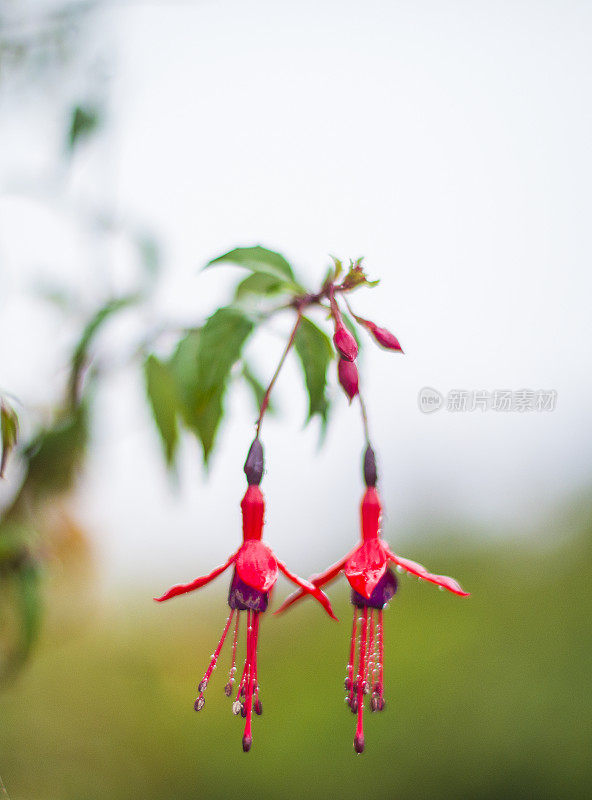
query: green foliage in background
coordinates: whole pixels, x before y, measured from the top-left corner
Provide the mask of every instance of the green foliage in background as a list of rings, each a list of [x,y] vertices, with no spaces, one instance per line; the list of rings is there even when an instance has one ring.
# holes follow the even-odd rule
[[[343,585],[329,590],[341,623],[333,623],[310,601],[278,618],[268,614],[261,624],[259,667],[264,713],[255,720],[255,740],[248,758],[241,750],[242,727],[223,692],[229,656],[222,658],[211,680],[205,709],[196,715],[192,707],[195,689],[227,615],[226,594],[213,586],[168,608],[139,600],[139,595],[113,597],[112,615],[85,620],[78,636],[65,641],[59,629],[48,631],[36,659],[0,697],[1,775],[12,800],[96,800],[228,798],[237,795],[286,800],[301,796],[347,800],[421,799],[522,800],[588,800],[592,793],[591,640],[587,634],[592,610],[590,522],[575,540],[559,542],[545,551],[503,543],[480,550],[466,544],[459,547],[430,531],[439,548],[404,548],[406,553],[443,572],[456,571],[474,594],[465,604],[409,577],[401,578],[399,593],[385,615],[385,684],[387,707],[383,714],[367,714],[365,754],[356,757],[352,747],[355,719],[342,700],[352,611]],[[280,582],[274,605],[290,590]]]

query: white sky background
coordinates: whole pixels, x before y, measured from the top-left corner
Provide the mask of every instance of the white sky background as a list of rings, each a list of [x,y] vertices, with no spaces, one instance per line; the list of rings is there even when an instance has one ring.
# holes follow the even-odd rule
[[[58,196],[36,201],[19,196],[14,181],[47,170],[63,127],[62,95],[35,97],[12,93],[1,104],[0,174],[6,187],[0,202],[0,252],[3,289],[0,310],[1,384],[28,403],[55,398],[72,330],[26,293],[38,276],[77,286],[90,301],[109,287],[125,288],[131,269],[122,242],[108,240],[97,253],[62,209],[95,201],[155,231],[164,244],[166,269],[150,319],[200,320],[227,297],[239,270],[198,275],[201,264],[234,246],[259,242],[283,252],[312,284],[321,279],[330,252],[346,258],[364,254],[369,275],[382,278],[379,288],[354,295],[356,311],[392,329],[402,342],[405,357],[365,346],[362,375],[387,511],[386,533],[394,547],[427,524],[474,525],[475,534],[528,527],[591,480],[590,230],[592,171],[592,6],[583,2],[298,2],[119,3],[106,7],[93,27],[91,46],[108,50],[108,123],[100,136],[79,152]],[[251,399],[237,390],[228,403],[230,414],[206,481],[195,442],[184,443],[178,493],[166,477],[138,373],[120,371],[99,395],[92,456],[81,489],[78,511],[94,535],[108,576],[149,576],[186,579],[218,562],[239,539],[244,456],[252,437]],[[289,363],[276,389],[281,417],[265,419],[267,539],[295,569],[306,574],[338,556],[357,534],[362,435],[358,412],[333,390],[337,401],[325,448],[318,453],[316,426],[301,430],[306,404],[294,363]],[[418,412],[417,391],[425,385],[440,389],[556,389],[559,403],[552,414]],[[280,352],[285,320],[254,346],[260,374],[271,375]],[[125,338],[134,322],[115,324],[102,341],[107,350]],[[413,544],[406,540],[402,551],[413,557]]]

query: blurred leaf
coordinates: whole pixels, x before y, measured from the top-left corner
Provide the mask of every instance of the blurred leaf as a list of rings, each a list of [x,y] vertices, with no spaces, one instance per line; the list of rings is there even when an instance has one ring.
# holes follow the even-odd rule
[[[203,449],[204,463],[208,461],[223,414],[223,400],[232,367],[240,357],[243,345],[253,329],[255,323],[237,308],[226,307],[218,310],[209,318],[200,332],[191,332],[180,342],[171,362],[172,373],[177,383],[182,403],[182,414],[186,424],[200,439]]]
[[[133,305],[140,298],[136,295],[130,295],[122,297],[111,299],[102,306],[91,318],[85,327],[72,355],[68,397],[73,408],[79,401],[80,387],[82,375],[88,359],[88,352],[94,336],[98,333],[104,322],[119,311]]]
[[[36,638],[39,626],[41,612],[40,579],[39,570],[31,554],[32,528],[20,523],[9,523],[3,522],[0,526],[0,613],[0,674],[5,677],[13,673],[25,660]]]
[[[5,468],[10,454],[16,444],[18,436],[18,418],[16,412],[8,402],[3,399],[0,403],[0,428],[1,448],[2,450],[0,458],[0,478],[4,477]]]
[[[29,557],[24,563],[18,573],[18,593],[20,602],[21,622],[21,634],[19,648],[15,655],[15,667],[21,664],[27,657],[37,637],[41,619],[42,603],[40,592],[40,574],[37,566]]]
[[[136,239],[136,243],[138,250],[146,275],[147,279],[151,282],[155,280],[159,273],[161,264],[161,257],[160,248],[157,240],[148,234],[139,234]]]
[[[208,262],[205,268],[219,264],[232,264],[244,267],[255,273],[264,274],[288,283],[291,288],[300,291],[304,291],[295,280],[292,268],[286,259],[278,253],[259,246],[238,248]]]
[[[330,403],[326,396],[326,376],[328,365],[332,361],[334,353],[331,341],[328,336],[313,323],[309,318],[303,317],[295,338],[295,348],[302,364],[309,400],[309,407],[307,421],[317,414],[321,417],[323,429],[326,425]]]
[[[241,281],[236,288],[235,299],[240,300],[249,295],[254,294],[265,296],[276,294],[284,290],[289,289],[289,284],[265,273],[256,272]]]
[[[152,409],[154,419],[161,437],[165,453],[166,462],[169,467],[173,464],[179,438],[177,421],[178,396],[175,382],[168,365],[159,360],[156,356],[151,355],[145,360],[144,369],[147,395]]]
[[[248,385],[252,391],[256,407],[256,412],[258,415],[263,401],[266,389],[254,373],[248,364],[244,363],[242,375]],[[275,408],[270,399],[267,405],[266,414],[271,414],[272,416],[275,412]]]
[[[24,454],[28,464],[27,474],[25,480],[26,488],[37,500],[44,495],[65,492],[71,488],[86,448],[88,437],[88,415],[85,403],[80,405],[65,418],[58,420],[54,425],[39,433],[27,448]]]
[[[68,136],[68,149],[72,152],[80,140],[87,138],[97,130],[101,120],[98,108],[91,106],[86,106],[76,105],[71,112],[70,125]]]

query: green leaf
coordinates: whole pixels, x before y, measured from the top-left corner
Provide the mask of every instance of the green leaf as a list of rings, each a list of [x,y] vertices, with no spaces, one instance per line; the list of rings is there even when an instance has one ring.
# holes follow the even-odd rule
[[[309,319],[303,316],[295,338],[295,348],[302,364],[309,401],[309,407],[307,421],[317,414],[321,417],[323,427],[326,426],[329,408],[329,401],[326,396],[326,375],[328,366],[333,359],[334,353],[330,338]]]
[[[252,294],[267,296],[277,294],[283,290],[289,289],[289,284],[285,281],[281,281],[267,273],[255,272],[240,282],[237,287],[235,293],[235,300],[239,301]]]
[[[96,131],[99,126],[101,120],[98,108],[91,106],[82,106],[78,105],[72,109],[68,134],[68,149],[72,152],[80,140],[87,138]]]
[[[218,310],[209,318],[201,331],[188,334],[179,344],[171,362],[171,369],[177,383],[182,404],[182,415],[187,427],[195,433],[201,441],[205,464],[208,461],[224,411],[223,402],[232,366],[240,359],[243,346],[254,327],[253,321],[237,308],[227,307]]]
[[[208,262],[206,268],[220,264],[232,264],[244,267],[255,273],[265,274],[288,283],[294,290],[304,291],[302,287],[296,282],[292,268],[288,261],[280,254],[257,245],[252,247],[237,248]]]
[[[71,406],[74,407],[79,401],[82,377],[88,360],[88,352],[94,338],[106,320],[119,311],[127,308],[138,301],[138,295],[130,295],[111,299],[98,309],[85,326],[71,358],[71,367],[69,385],[69,397]]]
[[[88,441],[88,412],[85,404],[81,404],[67,417],[59,419],[55,424],[39,433],[26,449],[24,455],[28,463],[27,474],[25,480],[27,490],[37,499],[49,494],[57,494],[67,491],[72,487]]]
[[[166,462],[169,467],[173,464],[179,439],[179,434],[177,422],[178,395],[174,378],[168,365],[159,360],[156,356],[151,355],[145,360],[144,369],[147,395],[152,409],[153,416],[161,438],[165,453]]]
[[[8,459],[17,442],[19,426],[16,412],[6,400],[0,401],[0,433],[1,445],[0,468],[0,478],[3,478]]]
[[[2,615],[0,635],[0,677],[4,679],[14,674],[26,659],[37,637],[39,629],[42,608],[39,569],[30,552],[28,546],[24,544],[25,535],[20,536],[14,525],[3,525],[0,531],[0,540],[12,541],[13,545],[12,553],[5,548],[1,564],[2,578],[0,582],[0,607],[6,612]]]
[[[266,389],[247,363],[244,363],[242,375],[253,394],[256,408],[256,413],[259,414],[264,397]],[[275,408],[270,399],[268,403],[266,413],[273,415],[275,412]]]

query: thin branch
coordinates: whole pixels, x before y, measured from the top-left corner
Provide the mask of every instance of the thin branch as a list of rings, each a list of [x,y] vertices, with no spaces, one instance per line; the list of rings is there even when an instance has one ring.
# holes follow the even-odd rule
[[[268,405],[271,392],[287,356],[294,343],[296,335],[302,319],[302,309],[298,308],[297,313],[297,317],[291,333],[274,374],[268,386],[261,403],[259,416],[256,425],[256,437],[258,439],[263,418]]]

